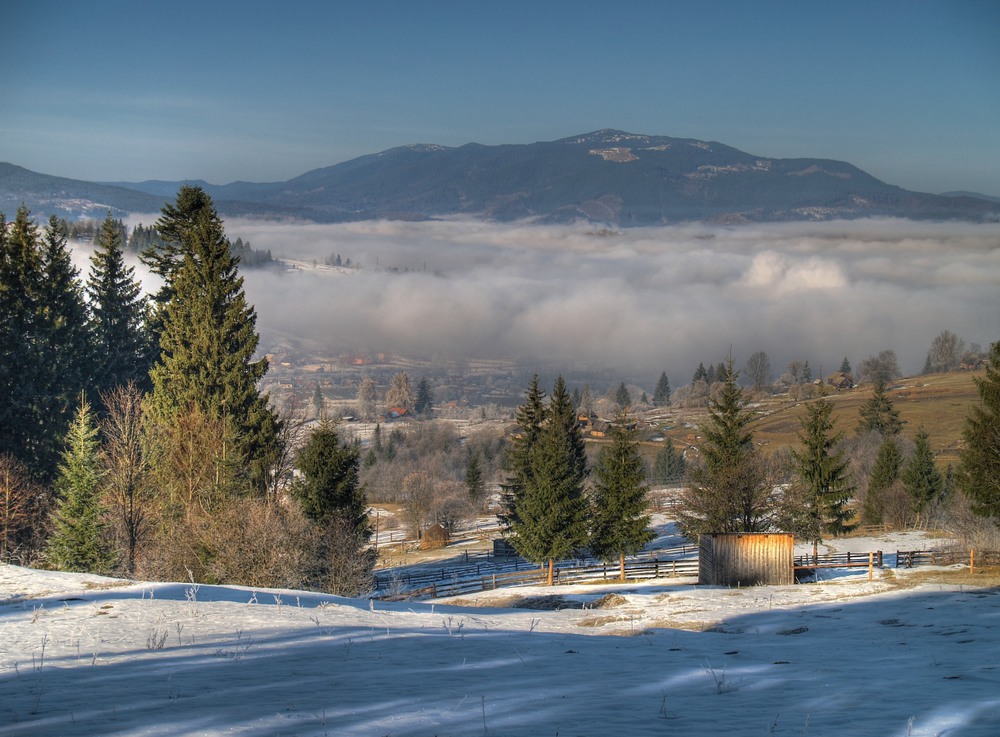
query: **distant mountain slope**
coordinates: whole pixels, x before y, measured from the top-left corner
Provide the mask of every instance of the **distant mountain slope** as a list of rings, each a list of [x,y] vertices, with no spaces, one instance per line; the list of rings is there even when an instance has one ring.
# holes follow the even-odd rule
[[[36,173],[12,164],[0,162],[0,212],[5,213],[8,219],[12,219],[18,207],[23,203],[35,214],[47,216],[52,214],[69,219],[86,218],[103,219],[109,210],[118,218],[130,212],[158,212],[165,199],[121,186],[93,183]]]
[[[257,184],[245,182],[205,186],[224,214],[301,217],[324,221],[394,218],[419,219],[458,215],[506,221],[526,219],[546,223],[585,220],[623,226],[649,225],[692,220],[731,222],[814,220],[876,216],[983,220],[997,218],[997,204],[970,196],[951,197],[911,192],[878,180],[849,163],[823,159],[778,159],[751,155],[720,143],[603,130],[550,142],[489,146],[472,143],[463,146],[413,145],[396,148],[305,173],[286,182]],[[134,184],[117,183],[165,199],[183,183],[153,181]]]
[[[942,196],[949,197],[970,197],[996,203],[1000,203],[1000,197],[975,192],[963,191],[952,191],[943,193]]]

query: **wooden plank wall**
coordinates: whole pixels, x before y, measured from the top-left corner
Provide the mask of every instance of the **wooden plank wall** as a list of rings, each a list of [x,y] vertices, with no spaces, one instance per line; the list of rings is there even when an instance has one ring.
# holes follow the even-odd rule
[[[775,585],[785,585],[794,583],[794,535],[782,533],[725,533],[727,534],[702,535],[699,540],[699,583],[728,586],[746,586],[766,584]]]

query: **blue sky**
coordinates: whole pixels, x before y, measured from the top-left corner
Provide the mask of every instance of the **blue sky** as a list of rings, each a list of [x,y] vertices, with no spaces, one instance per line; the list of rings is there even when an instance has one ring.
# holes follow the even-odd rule
[[[5,0],[0,8],[4,39],[0,47],[0,158],[36,171],[88,180],[203,179],[211,182],[284,180],[315,168],[408,143],[522,143],[556,139],[607,127],[637,132],[715,140],[767,157],[815,156],[847,160],[886,181],[923,192],[967,189],[1000,196],[1000,2],[927,2],[587,2],[287,2],[145,2]]]

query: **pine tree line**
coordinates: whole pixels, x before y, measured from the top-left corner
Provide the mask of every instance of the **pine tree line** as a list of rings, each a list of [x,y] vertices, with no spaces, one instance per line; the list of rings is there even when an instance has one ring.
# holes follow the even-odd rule
[[[125,228],[109,215],[100,228],[86,284],[71,266],[65,224],[53,218],[41,234],[23,207],[9,226],[0,215],[0,387],[5,391],[0,406],[0,554],[6,559],[43,563],[64,569],[204,581],[233,581],[250,585],[309,586],[356,593],[364,588],[374,561],[365,551],[370,534],[356,448],[341,442],[332,427],[322,425],[296,452],[301,475],[291,489],[297,504],[290,508],[275,504],[289,458],[286,425],[256,388],[268,366],[257,354],[256,314],[245,298],[239,263],[209,196],[198,188],[183,187],[174,203],[167,204],[140,258],[164,281],[159,291],[147,299],[125,260]]]

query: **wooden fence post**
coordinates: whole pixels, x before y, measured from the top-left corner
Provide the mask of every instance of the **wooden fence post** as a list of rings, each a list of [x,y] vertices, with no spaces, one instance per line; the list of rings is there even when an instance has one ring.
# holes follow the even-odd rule
[[[869,581],[873,580],[874,553],[869,551],[868,579]]]
[[[975,557],[974,548],[970,548],[970,574],[974,573]]]

